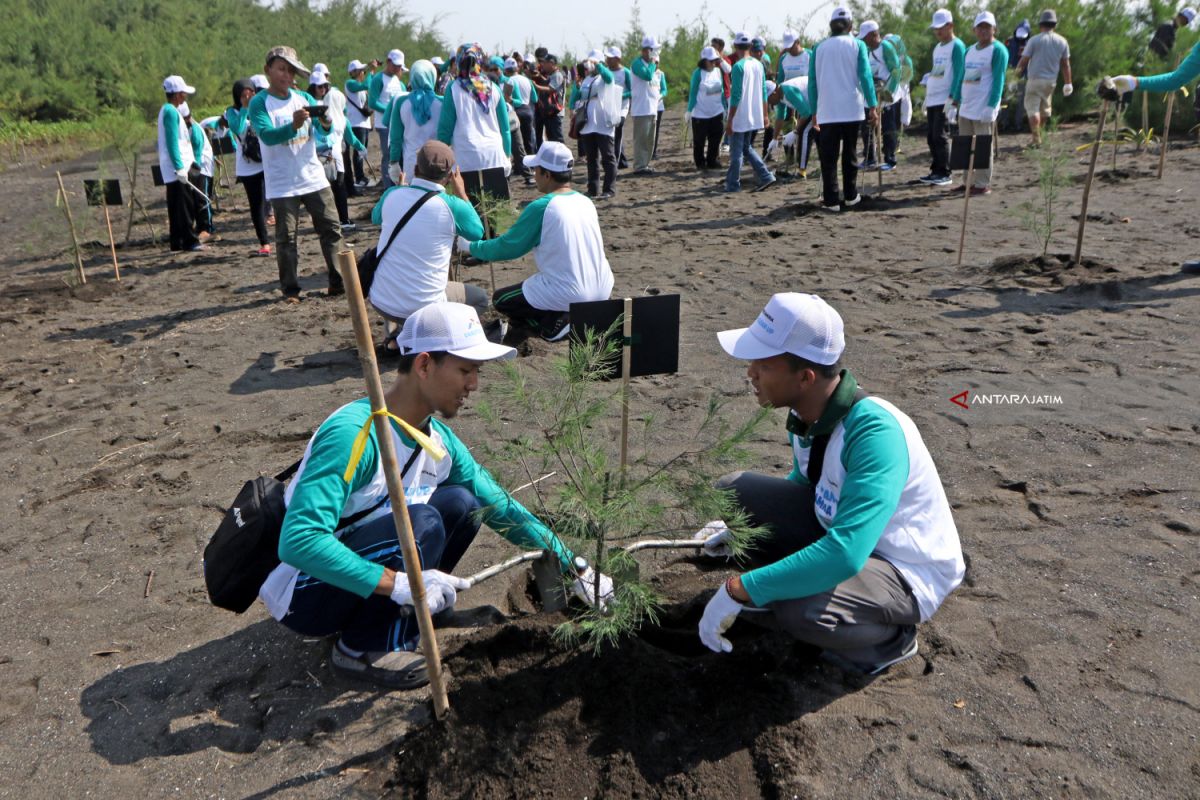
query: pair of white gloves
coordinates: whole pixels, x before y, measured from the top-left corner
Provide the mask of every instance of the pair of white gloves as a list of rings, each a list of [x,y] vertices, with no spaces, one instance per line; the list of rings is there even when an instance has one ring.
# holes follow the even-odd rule
[[[388,175],[393,185],[401,185],[404,176],[401,164],[394,162],[388,163]]]
[[[458,591],[467,589],[471,586],[467,580],[438,570],[431,569],[422,571],[426,604],[432,615],[454,607]],[[596,572],[589,566],[578,574],[572,585],[573,594],[585,603],[597,608],[596,591]],[[407,575],[397,571],[390,599],[399,605],[413,605],[414,599]],[[603,610],[614,597],[614,588],[611,578],[601,573],[599,577],[599,608]]]
[[[1138,79],[1131,75],[1122,75],[1111,78],[1112,82],[1117,92],[1122,95],[1137,89],[1138,83]],[[1066,88],[1069,84],[1064,87],[1064,95],[1067,96]]]
[[[732,644],[723,634],[728,630],[745,607],[743,603],[737,601],[728,592],[727,583],[723,583],[706,606],[699,627],[699,635],[704,645],[715,652],[731,652]],[[730,542],[732,534],[722,519],[707,523],[693,538],[704,542],[700,551],[706,556],[732,558],[733,552]]]

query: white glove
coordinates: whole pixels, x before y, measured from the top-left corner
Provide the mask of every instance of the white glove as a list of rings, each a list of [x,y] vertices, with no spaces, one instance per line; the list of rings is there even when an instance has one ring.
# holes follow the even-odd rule
[[[732,67],[727,61],[722,58],[720,61],[720,69],[727,75],[731,73]]]
[[[188,179],[189,171],[187,167],[183,167],[176,170],[174,174],[177,180],[185,182],[189,180]]]
[[[702,554],[711,557],[720,557],[731,558],[733,553],[730,543],[732,535],[726,524],[723,520],[715,520],[708,523],[694,535],[693,540],[703,540]]]
[[[1129,75],[1120,75],[1112,78],[1113,83],[1118,93],[1123,94],[1136,90],[1138,83],[1137,77]]]
[[[426,604],[432,615],[453,606],[456,600],[456,590],[464,590],[470,587],[466,580],[437,570],[424,570],[422,575],[425,586]],[[403,572],[397,572],[393,589],[389,598],[399,605],[413,605],[413,596],[407,575]]]
[[[732,643],[722,635],[729,629],[744,606],[730,596],[724,583],[722,584],[705,608],[699,627],[699,635],[704,645],[715,652],[731,652]]]
[[[783,146],[788,147],[795,147],[798,143],[798,132],[794,130],[784,136],[782,140]]]
[[[596,607],[595,593],[596,585],[596,573],[590,565],[575,580],[572,587],[575,596],[584,603]],[[602,611],[614,598],[613,582],[609,577],[600,572],[599,579],[600,598],[599,607]]]
[[[691,112],[685,112],[684,119],[685,125],[690,124],[692,117]]]
[[[402,167],[399,163],[393,162],[388,164],[388,176],[392,183],[398,185],[402,182],[402,176],[403,174]]]
[[[1070,97],[1073,93],[1073,85],[1070,83],[1065,83],[1062,88],[1063,96],[1066,97]]]
[[[772,153],[778,149],[780,145],[778,137],[776,137],[768,144],[766,152],[769,154]]]
[[[471,242],[464,237],[458,235],[457,240],[457,246],[460,253],[466,255],[471,255]]]

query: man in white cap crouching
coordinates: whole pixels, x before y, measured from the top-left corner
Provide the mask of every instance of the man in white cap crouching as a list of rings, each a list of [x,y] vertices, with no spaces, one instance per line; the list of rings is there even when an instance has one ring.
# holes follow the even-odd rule
[[[867,395],[839,363],[844,347],[843,322],[836,311],[815,294],[781,293],[773,296],[752,326],[717,334],[726,353],[749,362],[747,374],[761,406],[788,409],[787,427],[794,467],[786,479],[745,471],[723,477],[718,485],[733,490],[755,525],[769,526],[769,535],[752,545],[747,557],[749,570],[723,583],[707,606],[699,627],[703,643],[716,652],[733,649],[723,634],[743,610],[760,612],[758,619],[824,651],[826,657],[853,671],[874,674],[917,653],[916,623],[929,619],[948,594],[962,581],[965,567],[955,523],[934,462],[912,420],[885,400]],[[712,556],[729,555],[724,522],[714,520],[696,535],[705,539],[704,552]]]
[[[535,155],[525,157],[525,166],[534,170],[534,180],[542,196],[527,205],[513,225],[502,235],[494,239],[470,242],[460,240],[460,250],[482,261],[512,260],[533,251],[538,271],[521,283],[496,290],[492,300],[493,307],[513,321],[528,325],[548,341],[558,341],[569,335],[569,304],[609,299],[615,281],[604,251],[604,245],[594,204],[590,198],[571,189],[573,155],[565,144],[546,140]]]
[[[280,563],[258,592],[271,615],[301,635],[319,637],[339,634],[329,662],[336,673],[396,689],[413,689],[428,682],[416,620],[404,607],[413,603],[394,523],[369,400],[363,397],[342,407],[327,418],[312,437],[285,495],[287,509],[279,542]],[[409,317],[398,339],[401,353],[398,376],[385,394],[386,408],[406,425],[389,420],[416,546],[421,557],[427,604],[434,615],[451,608],[466,582],[450,574],[484,523],[523,549],[545,549],[557,555],[564,573],[574,575],[573,590],[581,602],[594,603],[596,574],[532,514],[500,487],[443,420],[454,418],[478,383],[482,363],[514,357],[516,350],[487,341],[475,310],[457,302],[428,305]],[[612,580],[599,576],[601,603],[612,595]],[[439,460],[417,442],[420,437],[445,454]],[[360,456],[354,458],[363,430],[368,432]]]

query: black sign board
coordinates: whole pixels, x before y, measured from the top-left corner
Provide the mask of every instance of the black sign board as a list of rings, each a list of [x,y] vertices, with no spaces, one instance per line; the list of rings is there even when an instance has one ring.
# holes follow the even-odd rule
[[[954,170],[968,170],[971,147],[971,136],[953,136],[949,167]],[[974,165],[975,169],[985,169],[991,166],[992,135],[977,135],[975,148]]]
[[[85,192],[89,206],[121,206],[123,203],[119,180],[105,180],[84,180]]]
[[[631,377],[670,373],[678,371],[680,312],[680,295],[673,294],[633,298],[632,329],[630,340]],[[591,330],[600,335],[609,330],[623,314],[624,304],[622,298],[612,300],[570,304],[571,338],[582,342],[585,331]],[[619,360],[614,363],[610,377],[620,377],[621,368]],[[621,326],[617,324],[616,331],[620,334]]]

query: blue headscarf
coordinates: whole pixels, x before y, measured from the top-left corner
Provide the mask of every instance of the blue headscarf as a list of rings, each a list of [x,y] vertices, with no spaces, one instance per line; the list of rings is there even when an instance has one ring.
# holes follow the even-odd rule
[[[418,124],[423,125],[430,120],[432,102],[437,96],[434,90],[437,78],[437,69],[429,60],[421,59],[413,63],[410,73],[410,88],[409,101],[413,115]]]

